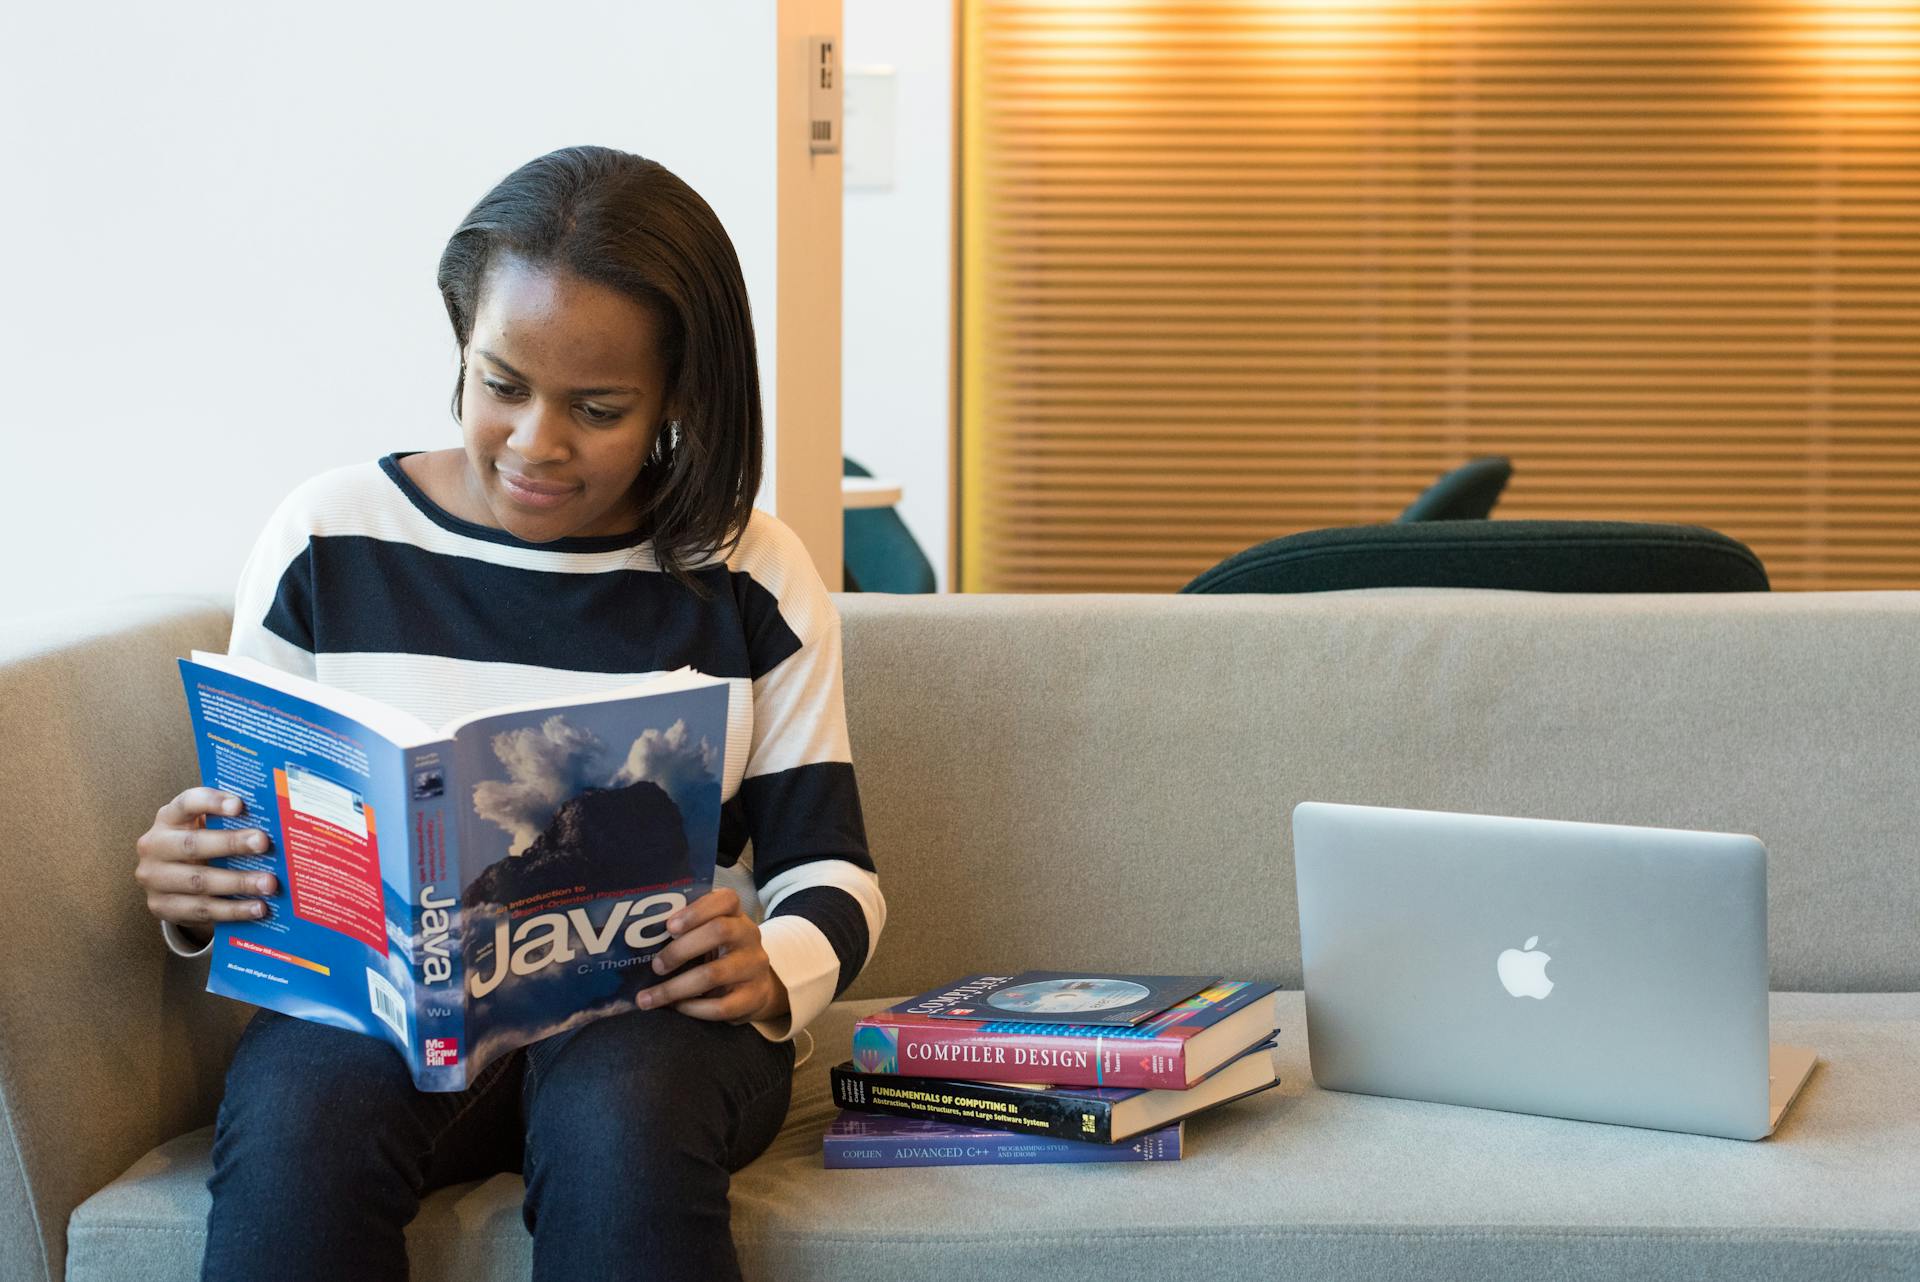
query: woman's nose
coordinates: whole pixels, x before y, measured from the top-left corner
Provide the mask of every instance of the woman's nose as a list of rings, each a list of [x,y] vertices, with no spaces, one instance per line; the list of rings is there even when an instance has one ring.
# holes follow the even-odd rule
[[[569,456],[571,425],[567,422],[564,409],[549,408],[541,401],[531,398],[516,417],[507,445],[519,456],[530,464],[562,462]]]

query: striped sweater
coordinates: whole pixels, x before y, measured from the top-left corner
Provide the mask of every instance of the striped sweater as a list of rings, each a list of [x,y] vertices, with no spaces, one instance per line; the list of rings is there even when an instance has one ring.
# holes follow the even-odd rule
[[[399,466],[402,453],[324,473],[296,488],[272,515],[240,574],[229,652],[384,701],[434,725],[499,703],[597,692],[687,665],[732,683],[716,886],[731,886],[761,925],[763,947],[789,994],[790,1016],[755,1026],[773,1041],[790,1038],[846,988],[870,956],[884,923],[885,906],[867,847],[845,724],[838,615],[801,542],[777,519],[757,509],[732,554],[693,571],[710,595],[703,602],[658,568],[648,543],[636,535],[582,536],[537,543],[455,517],[433,502]],[[174,952],[198,954],[178,931],[166,929]]]

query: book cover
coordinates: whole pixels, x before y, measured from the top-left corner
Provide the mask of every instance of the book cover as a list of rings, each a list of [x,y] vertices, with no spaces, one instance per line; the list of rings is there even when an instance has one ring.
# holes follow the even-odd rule
[[[920,1166],[1063,1164],[1170,1161],[1184,1157],[1184,1128],[1179,1122],[1112,1146],[1078,1143],[1034,1135],[843,1111],[827,1130],[823,1142],[824,1165],[830,1169],[889,1168]]]
[[[685,671],[612,691],[486,710],[436,730],[362,696],[319,685],[248,660],[198,653],[180,662],[204,784],[241,795],[247,812],[236,819],[210,815],[208,826],[263,828],[272,842],[268,853],[213,862],[273,872],[280,884],[264,920],[224,924],[215,931],[208,984],[212,992],[387,1040],[402,1051],[421,1090],[457,1090],[499,1053],[584,1021],[630,1009],[637,991],[658,981],[648,963],[669,938],[664,919],[711,887],[716,854],[729,696],[728,683]]]
[[[962,989],[958,986],[925,994],[859,1020],[853,1036],[853,1061],[859,1072],[976,1081],[1034,1081],[1060,1086],[1100,1086],[1184,1089],[1221,1064],[1272,1033],[1276,987],[1244,981],[1221,981],[1141,1024],[1128,1027],[1041,1025],[1013,1021],[942,1019],[914,1010],[915,1006]]]
[[[1057,1087],[860,1073],[850,1061],[830,1069],[830,1088],[834,1103],[843,1109],[1037,1135],[1083,1143],[1106,1144],[1121,1141],[1270,1087],[1279,1080],[1269,1037],[1191,1087],[1181,1091],[1132,1088]]]
[[[920,996],[912,1010],[937,1018],[1084,1025],[1136,1025],[1188,999],[1219,980],[1218,976],[1103,975],[1029,970],[1014,976],[973,975],[948,989]]]

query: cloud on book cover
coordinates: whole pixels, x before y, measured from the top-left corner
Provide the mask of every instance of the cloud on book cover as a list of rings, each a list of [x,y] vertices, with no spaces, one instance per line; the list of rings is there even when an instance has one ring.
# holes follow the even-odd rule
[[[556,713],[537,725],[494,734],[489,744],[509,776],[504,780],[485,780],[474,786],[473,802],[476,815],[501,827],[510,837],[509,855],[523,854],[549,826],[560,805],[588,790],[618,787],[641,781],[655,783],[684,808],[693,789],[712,786],[716,779],[719,753],[705,738],[694,741],[682,719],[664,731],[651,728],[640,735],[614,767],[608,748],[598,737]]]
[[[708,786],[718,777],[720,752],[704,738],[694,742],[684,720],[678,720],[664,732],[650,728],[634,741],[623,765],[607,784],[612,788],[642,781],[656,783],[685,809],[689,795],[696,789]]]
[[[492,1027],[475,1045],[470,1054],[470,1063],[484,1065],[496,1057],[524,1045],[569,1031],[604,1017],[637,1010],[631,994],[623,992],[617,998],[588,1006],[546,1023],[503,1022]]]

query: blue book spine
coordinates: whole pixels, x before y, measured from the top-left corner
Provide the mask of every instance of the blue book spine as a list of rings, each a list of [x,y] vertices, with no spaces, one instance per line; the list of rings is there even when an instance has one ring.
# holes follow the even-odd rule
[[[823,1143],[824,1166],[829,1169],[891,1168],[921,1166],[1020,1165],[1171,1161],[1183,1157],[1183,1127],[1180,1122],[1110,1146],[1040,1136],[843,1111],[826,1133]]]
[[[413,897],[406,919],[412,924],[406,944],[413,977],[415,1035],[410,1041],[409,1060],[418,1089],[433,1091],[463,1090],[469,1081],[471,1041],[467,1028],[467,1009],[461,941],[460,890],[462,885],[458,815],[447,799],[456,793],[450,742],[413,749],[407,760],[409,802],[408,829]]]

